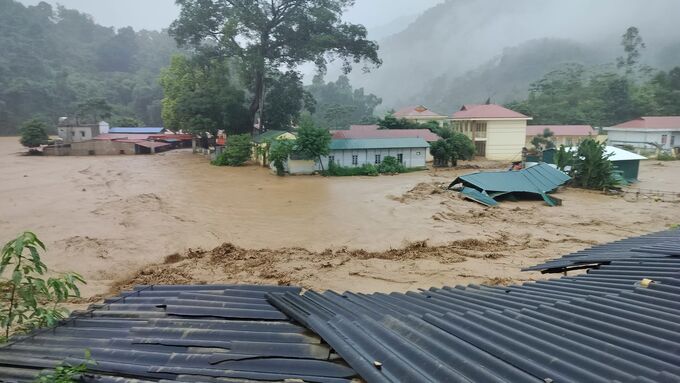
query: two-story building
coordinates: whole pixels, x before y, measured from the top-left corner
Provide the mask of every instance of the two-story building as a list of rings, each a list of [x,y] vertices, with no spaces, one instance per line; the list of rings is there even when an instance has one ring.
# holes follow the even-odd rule
[[[608,144],[614,146],[629,146],[640,149],[651,149],[672,150],[675,148],[680,148],[680,116],[650,116],[639,118],[616,125],[612,127],[604,128],[608,135]]]
[[[473,140],[476,150],[476,155],[490,160],[509,161],[520,161],[522,157],[522,151],[525,146],[527,127],[527,122],[532,118],[499,105],[491,104],[483,104],[481,105],[465,105],[457,112],[453,114],[452,120],[457,131],[465,134]]]
[[[597,138],[598,132],[589,125],[528,125],[526,133],[526,141],[525,145],[528,149],[532,146],[531,142],[534,137],[541,135],[548,129],[553,135],[551,138],[556,147],[563,145],[568,146],[578,145],[580,141],[586,138]]]

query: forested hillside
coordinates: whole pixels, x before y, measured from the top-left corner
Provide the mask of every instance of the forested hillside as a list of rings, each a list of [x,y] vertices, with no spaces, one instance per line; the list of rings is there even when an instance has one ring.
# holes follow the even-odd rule
[[[87,15],[61,7],[54,8],[46,3],[26,7],[12,0],[0,0],[0,135],[16,134],[20,123],[30,118],[38,116],[53,124],[62,116],[74,116],[84,104],[105,100],[111,107],[111,121],[133,118],[147,125],[161,125],[161,106],[162,92],[158,79],[160,69],[168,65],[172,55],[178,52],[175,42],[166,32],[146,31],[135,31],[130,28],[116,30],[98,25]]]

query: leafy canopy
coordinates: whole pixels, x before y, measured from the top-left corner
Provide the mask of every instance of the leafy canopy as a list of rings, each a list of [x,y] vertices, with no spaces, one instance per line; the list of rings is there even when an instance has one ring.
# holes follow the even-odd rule
[[[452,166],[457,166],[458,160],[469,160],[473,158],[475,153],[475,146],[471,139],[466,134],[456,132],[451,126],[447,125],[434,130],[442,139],[430,144],[430,152],[434,158],[435,165],[445,167],[451,163]]]
[[[316,124],[331,129],[347,129],[353,124],[373,124],[377,122],[374,116],[375,108],[382,103],[382,99],[373,94],[366,94],[363,88],[353,89],[347,76],[342,75],[338,77],[337,81],[325,83],[322,75],[317,75],[306,89],[313,97],[315,101],[315,111],[310,115]]]
[[[298,153],[307,158],[312,159],[318,159],[323,168],[320,158],[329,154],[332,137],[329,131],[315,126],[311,120],[305,118],[301,123],[297,133],[297,138],[296,143]]]
[[[42,121],[38,119],[33,119],[28,121],[23,124],[20,131],[21,135],[20,141],[22,145],[31,149],[39,147],[42,145],[47,143],[49,139],[47,132],[47,128],[46,124]]]
[[[242,166],[250,159],[252,152],[252,140],[250,134],[241,134],[239,135],[235,135],[229,136],[226,145],[224,152],[213,162],[214,165],[221,166]]]
[[[201,51],[209,51],[224,57],[238,58],[242,66],[244,80],[251,87],[252,97],[249,109],[252,120],[259,109],[266,74],[270,70],[282,67],[294,69],[303,62],[313,62],[322,73],[330,60],[341,59],[346,73],[351,70],[352,63],[369,62],[376,65],[382,64],[377,53],[378,45],[366,39],[367,31],[363,26],[342,22],[342,11],[353,4],[354,0],[176,0],[181,9],[180,17],[171,25],[170,32],[181,45],[190,45]]]
[[[562,145],[556,154],[556,164],[562,171],[567,170],[573,181],[573,186],[589,189],[602,189],[616,187],[620,183],[617,179],[614,166],[609,159],[612,156],[606,152],[606,144],[598,142],[591,138],[587,138],[580,143],[576,151],[567,151]]]

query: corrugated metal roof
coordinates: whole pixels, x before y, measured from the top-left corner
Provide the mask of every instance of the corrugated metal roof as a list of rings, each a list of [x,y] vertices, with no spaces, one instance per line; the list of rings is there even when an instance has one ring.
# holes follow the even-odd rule
[[[469,104],[461,106],[463,107],[457,112],[453,114],[453,120],[479,119],[483,119],[487,118],[492,119],[514,119],[531,120],[532,118],[504,107],[499,105],[491,104]]]
[[[109,129],[109,133],[118,134],[156,134],[161,133],[166,129],[162,127],[113,127]]]
[[[636,251],[642,258],[615,261],[591,270],[587,274],[506,287],[469,285],[406,293],[378,294],[333,293],[269,294],[270,302],[320,335],[368,382],[680,382],[680,259]],[[636,239],[627,245],[638,247],[643,243],[653,247],[658,243],[659,236],[672,239],[672,252],[680,252],[680,230]],[[613,243],[609,251],[615,253],[621,251],[621,243]],[[642,278],[651,278],[654,282],[640,285]]]
[[[428,129],[382,129],[378,130],[364,129],[354,129],[352,128],[348,130],[337,130],[333,132],[333,139],[378,139],[401,138],[421,138],[428,142],[435,142],[442,138]]]
[[[457,178],[448,186],[452,189],[455,185],[459,184],[476,189],[492,197],[509,193],[531,193],[539,195],[550,202],[550,198],[546,194],[553,191],[571,179],[569,176],[545,163],[540,163],[536,165],[519,171],[485,172],[480,172],[464,175]]]
[[[430,146],[423,138],[380,138],[378,139],[332,139],[330,150],[353,150],[376,149],[409,148],[426,148]]]
[[[224,285],[196,285],[192,286],[140,286],[115,298],[108,299],[105,304],[93,306],[94,310],[86,315],[75,316],[62,325],[53,329],[38,331],[26,336],[14,337],[9,344],[0,346],[0,381],[33,381],[40,370],[52,368],[62,361],[73,364],[81,363],[87,348],[96,364],[89,367],[89,372],[100,375],[90,380],[98,382],[110,381],[123,382],[132,379],[195,381],[208,382],[215,378],[224,378],[236,381],[282,381],[286,379],[297,379],[308,382],[347,383],[357,374],[341,361],[320,338],[303,327],[290,321],[287,316],[267,302],[265,294],[275,292],[300,293],[300,288],[287,287]]]
[[[263,143],[267,141],[275,139],[282,135],[290,132],[278,130],[270,130],[258,135],[257,135],[253,137],[253,141],[257,143]]]

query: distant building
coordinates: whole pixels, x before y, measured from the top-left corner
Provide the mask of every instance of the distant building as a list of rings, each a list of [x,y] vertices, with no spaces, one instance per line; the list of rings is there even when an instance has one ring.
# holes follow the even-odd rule
[[[103,121],[98,124],[80,124],[74,119],[62,117],[57,127],[57,132],[64,144],[69,144],[79,142],[88,141],[101,134],[108,132],[109,124]]]
[[[525,147],[529,148],[532,146],[531,142],[534,137],[543,134],[546,129],[550,130],[553,134],[552,140],[558,148],[561,145],[570,146],[578,144],[581,141],[586,138],[597,138],[597,132],[591,125],[530,125],[527,126]]]
[[[330,162],[345,167],[359,167],[365,164],[379,165],[385,157],[390,156],[395,158],[405,166],[409,168],[420,167],[426,166],[426,155],[430,144],[422,138],[380,138],[378,139],[333,139],[331,143],[330,152],[329,156],[321,158],[325,169],[327,169]]]
[[[448,120],[448,116],[438,114],[432,111],[426,107],[422,105],[416,106],[411,106],[403,108],[395,112],[394,115],[397,118],[401,118],[419,123],[426,123],[430,121],[436,121],[441,125]]]
[[[452,117],[456,130],[470,137],[474,142],[477,156],[485,157],[490,160],[513,161],[519,161],[522,157],[522,150],[525,146],[526,139],[527,123],[532,118],[498,105],[489,104],[481,105],[465,105],[457,112]]]
[[[285,131],[275,130],[270,130],[254,136],[253,139],[254,146],[252,155],[252,159],[259,163],[260,165],[267,166],[269,165],[268,155],[270,146],[273,141],[280,140],[294,140],[297,138],[293,133]]]
[[[629,146],[641,149],[656,149],[671,150],[675,148],[680,148],[680,116],[651,116],[649,117],[643,117],[619,124],[612,127],[604,128],[608,135],[608,144],[618,146]]]
[[[428,129],[382,129],[377,125],[352,125],[349,130],[337,130],[332,132],[334,139],[384,139],[407,138],[420,138],[429,143],[436,142],[442,138]],[[429,162],[433,160],[428,148],[427,152],[426,161]]]

